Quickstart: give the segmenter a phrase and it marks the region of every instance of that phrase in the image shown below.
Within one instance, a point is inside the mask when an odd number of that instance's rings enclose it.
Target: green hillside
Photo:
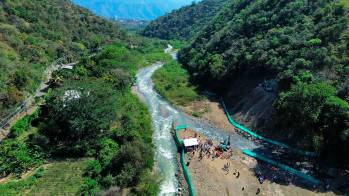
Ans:
[[[74,5],[69,0],[51,0],[47,1],[35,0],[6,0],[0,2],[0,116],[2,116],[15,105],[21,102],[27,94],[34,91],[41,79],[43,70],[54,60],[67,55],[66,62],[75,61],[77,56],[88,53],[89,51],[97,48],[108,41],[118,39],[124,39],[125,33],[120,31],[115,25],[104,19],[97,17],[90,12]]]
[[[203,0],[203,1],[189,5],[174,11],[151,22],[145,29],[142,34],[146,36],[159,38],[164,39],[187,39],[192,37],[208,23],[229,0]]]
[[[349,52],[348,9],[344,8],[338,1],[326,0],[315,1],[295,0],[290,1],[286,0],[275,1],[267,0],[250,1],[236,0],[228,6],[205,28],[200,33],[193,42],[179,53],[179,59],[189,71],[194,81],[203,86],[208,86],[226,95],[231,91],[231,86],[242,78],[260,78],[260,84],[265,79],[275,79],[278,84],[279,97],[274,104],[277,115],[273,117],[278,125],[277,129],[287,131],[295,137],[310,144],[314,150],[320,151],[324,157],[340,162],[348,162],[348,156],[343,156],[343,152],[348,154],[349,144]]]
[[[165,44],[157,41],[134,37],[132,40],[139,46],[130,50],[128,43],[114,41],[113,44],[105,45],[95,56],[81,58],[79,63],[75,65],[73,70],[59,70],[54,72],[49,91],[44,98],[44,102],[34,114],[26,116],[15,123],[11,128],[9,136],[0,142],[0,176],[3,180],[0,184],[0,191],[9,195],[13,195],[30,192],[30,195],[36,193],[46,195],[65,193],[70,194],[95,195],[100,192],[106,191],[116,186],[120,188],[111,193],[116,194],[122,189],[126,188],[137,194],[156,195],[159,182],[152,172],[154,157],[151,120],[148,110],[131,91],[131,87],[135,79],[135,74],[138,69],[151,63],[160,61],[167,62],[171,57],[162,52]],[[40,167],[52,160],[76,158],[89,159],[89,162],[63,162],[47,168],[42,174],[26,177],[32,170]],[[63,186],[62,181],[72,186]]]
[[[159,181],[153,172],[154,160],[151,119],[148,110],[131,91],[136,72],[140,68],[159,61],[166,62],[172,58],[163,52],[166,44],[163,42],[138,36],[122,31],[111,22],[95,16],[88,11],[72,4],[67,0],[22,0],[14,1],[0,1],[0,111],[2,116],[21,103],[27,94],[34,92],[41,80],[44,69],[56,59],[66,56],[65,62],[78,62],[72,70],[60,69],[53,72],[48,91],[42,98],[36,111],[23,117],[13,124],[8,135],[0,143],[0,195],[59,195],[63,194],[74,195],[95,195],[104,191],[114,195],[125,189],[136,195],[157,195]]]

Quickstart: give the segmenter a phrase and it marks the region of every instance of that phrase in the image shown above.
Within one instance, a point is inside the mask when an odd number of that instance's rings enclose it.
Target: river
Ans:
[[[155,157],[156,165],[161,176],[162,181],[159,195],[173,195],[177,192],[178,182],[175,176],[178,169],[176,158],[176,146],[171,134],[172,123],[178,124],[184,124],[212,139],[221,141],[228,137],[228,134],[223,131],[213,127],[206,123],[192,117],[178,110],[161,97],[154,89],[153,83],[151,79],[153,73],[164,65],[161,63],[157,63],[138,71],[137,77],[137,93],[141,99],[145,102],[151,114],[154,132],[153,137],[153,142],[155,146]],[[232,134],[231,139],[232,147],[240,149],[249,149],[251,150],[257,147],[253,142],[248,140],[237,134]],[[170,54],[176,60],[176,53],[173,51],[172,46],[169,45],[165,52]]]

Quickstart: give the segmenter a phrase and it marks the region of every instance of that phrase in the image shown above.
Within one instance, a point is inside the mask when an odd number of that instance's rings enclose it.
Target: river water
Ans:
[[[176,158],[176,146],[171,134],[172,122],[176,125],[182,125],[184,124],[198,132],[199,132],[212,139],[221,141],[228,137],[228,134],[204,122],[189,116],[178,110],[161,97],[154,89],[153,83],[151,79],[152,74],[164,64],[158,63],[140,70],[137,75],[137,92],[139,96],[146,104],[151,114],[154,132],[153,136],[153,140],[155,147],[155,157],[156,165],[160,173],[162,180],[159,195],[173,195],[177,192],[178,182],[175,175],[178,169]],[[249,149],[251,150],[257,147],[253,142],[248,140],[237,134],[232,134],[231,139],[232,147],[240,149]],[[171,54],[172,58],[176,60],[176,53],[172,51],[172,47],[170,45],[164,52]]]

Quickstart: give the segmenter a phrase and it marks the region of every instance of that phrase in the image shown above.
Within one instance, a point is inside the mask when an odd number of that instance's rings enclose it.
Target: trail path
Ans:
[[[43,91],[48,88],[48,84],[47,83],[52,77],[52,73],[57,70],[63,67],[68,66],[73,66],[77,64],[79,62],[75,62],[66,64],[61,63],[67,58],[64,56],[54,61],[51,65],[47,67],[43,74],[43,78],[38,88],[34,94],[28,97],[12,112],[0,120],[0,140],[6,137],[12,124],[25,115],[33,113],[37,107],[35,103],[35,98],[37,97],[41,97],[44,93]]]

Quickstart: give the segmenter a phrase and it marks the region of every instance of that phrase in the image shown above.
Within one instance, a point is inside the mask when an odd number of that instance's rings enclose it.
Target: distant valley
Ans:
[[[71,0],[75,3],[92,11],[96,14],[107,18],[114,19],[123,19],[146,20],[152,20],[169,12],[172,10],[177,9],[185,5],[191,4],[191,3],[196,1],[186,0],[169,0],[165,1],[161,0],[130,0],[126,1],[122,0]]]
[[[0,195],[124,195],[130,196],[187,195],[193,196],[210,195],[300,195],[323,196],[348,195],[349,191],[349,0],[257,0],[6,0],[0,0]]]

